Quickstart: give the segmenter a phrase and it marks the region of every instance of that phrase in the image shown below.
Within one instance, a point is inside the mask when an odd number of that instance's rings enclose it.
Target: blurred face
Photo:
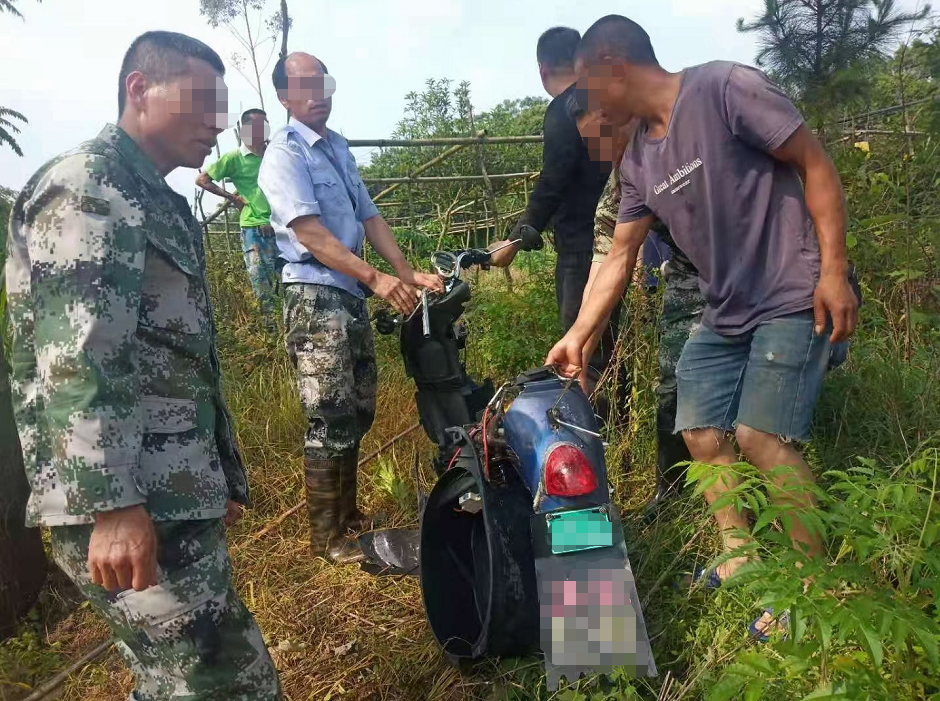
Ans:
[[[251,149],[255,151],[262,151],[270,137],[270,129],[269,124],[265,116],[254,112],[240,128],[240,135],[244,143]]]
[[[632,108],[631,96],[626,87],[624,79],[629,68],[622,62],[607,59],[592,65],[586,65],[581,59],[575,64],[578,77],[577,87],[580,103],[583,95],[588,111],[592,113],[596,112],[608,123],[617,127],[626,125],[635,115]]]
[[[188,73],[161,84],[151,82],[141,72],[134,72],[127,78],[127,101],[137,111],[137,121],[141,136],[148,142],[159,167],[166,172],[180,166],[199,168],[216,144],[217,137],[230,123],[227,99],[227,89],[221,74],[205,61],[190,58]]]
[[[287,60],[285,68],[288,86],[286,90],[278,91],[281,104],[287,108],[295,119],[315,130],[324,127],[330,115],[332,107],[332,95],[335,91],[335,81],[332,76],[323,73],[322,66],[315,57],[305,54],[295,54]]]
[[[583,113],[577,120],[578,130],[588,149],[592,160],[599,162],[610,163],[613,167],[617,167],[637,125],[638,121],[634,118],[623,127],[616,127],[609,122],[601,115],[600,111]]]
[[[617,147],[615,135],[615,128],[610,123],[603,119],[599,111],[585,113],[580,116],[577,121],[578,130],[587,147],[593,161],[614,163],[617,159]]]

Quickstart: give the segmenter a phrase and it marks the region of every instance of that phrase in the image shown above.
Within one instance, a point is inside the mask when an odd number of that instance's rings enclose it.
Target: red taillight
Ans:
[[[545,485],[548,495],[566,497],[582,496],[592,493],[597,487],[597,478],[591,465],[586,456],[580,450],[570,445],[562,444],[553,448],[546,459],[545,474]]]

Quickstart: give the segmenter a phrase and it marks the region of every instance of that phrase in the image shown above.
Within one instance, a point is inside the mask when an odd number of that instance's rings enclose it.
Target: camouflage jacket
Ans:
[[[617,224],[621,195],[619,173],[619,168],[614,168],[598,203],[594,223],[594,262],[601,263],[611,249],[614,230]],[[665,273],[668,277],[670,273],[684,277],[698,275],[697,270],[675,243],[667,227],[657,220],[651,230],[658,234],[663,242],[668,246],[670,256]]]
[[[12,378],[13,404],[31,490],[27,521],[31,525],[57,526],[92,522],[96,513],[144,503],[155,520],[209,519],[223,516],[228,498],[247,504],[248,490],[243,464],[233,438],[232,422],[223,400],[201,233],[185,199],[174,192],[134,141],[120,128],[108,124],[97,137],[50,161],[33,176],[15,203],[10,220],[6,270],[10,319],[13,329]]]

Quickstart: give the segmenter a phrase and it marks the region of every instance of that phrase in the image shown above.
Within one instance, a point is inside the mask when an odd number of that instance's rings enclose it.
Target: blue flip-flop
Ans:
[[[765,614],[775,615],[772,607],[768,607],[763,610],[762,614],[753,620],[749,627],[749,632],[751,636],[761,643],[769,642],[770,636],[758,630],[757,625],[761,620]],[[789,628],[789,610],[784,610],[776,619],[776,623],[785,629]],[[786,639],[788,633],[784,632],[783,639]]]
[[[722,587],[722,581],[716,570],[706,570],[704,566],[699,565],[694,568],[692,575],[692,584],[694,585],[704,580],[703,588],[707,590],[714,590]],[[677,581],[674,585],[674,590],[678,591],[681,583]]]

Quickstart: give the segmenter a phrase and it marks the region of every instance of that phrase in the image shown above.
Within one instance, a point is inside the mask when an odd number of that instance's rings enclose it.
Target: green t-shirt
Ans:
[[[205,173],[215,182],[227,178],[233,183],[239,195],[247,201],[247,205],[242,208],[240,215],[240,226],[244,228],[270,225],[270,207],[258,184],[258,175],[262,159],[243,147],[239,150],[231,151],[223,155],[206,169]]]

